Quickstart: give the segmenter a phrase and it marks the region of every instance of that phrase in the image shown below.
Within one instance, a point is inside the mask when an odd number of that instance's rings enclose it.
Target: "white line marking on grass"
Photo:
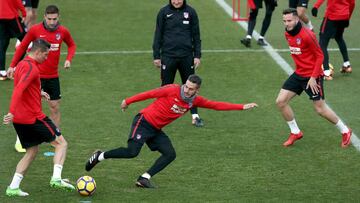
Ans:
[[[113,51],[78,51],[77,50],[76,55],[128,55],[147,54],[152,54],[152,50],[115,50]],[[247,49],[206,49],[201,51],[204,53],[241,53],[264,52],[267,50],[261,49],[251,49],[245,48]],[[285,52],[285,53],[289,52],[289,49],[275,49],[273,50],[279,53],[280,52]],[[360,51],[360,48],[348,48],[348,51]],[[337,48],[329,48],[328,51],[334,51],[338,52],[340,50]],[[13,52],[9,52],[5,54],[8,55],[12,55],[15,53]],[[62,52],[61,55],[67,55],[67,52]]]
[[[289,75],[293,73],[294,72],[290,65],[286,62],[284,58],[283,58],[277,53],[276,49],[273,48],[269,42],[267,42],[268,46],[264,46],[263,48],[285,72]],[[231,17],[232,17],[233,13],[232,8],[223,0],[215,0],[218,5]],[[360,151],[360,140],[354,132],[353,133],[351,137],[351,141],[354,147],[359,151]],[[245,30],[247,30],[247,23],[243,21],[238,21],[240,22],[236,22]],[[257,41],[260,35],[254,30],[253,35]]]

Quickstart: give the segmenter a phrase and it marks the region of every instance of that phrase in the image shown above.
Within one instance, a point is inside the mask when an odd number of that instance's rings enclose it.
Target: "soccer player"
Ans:
[[[75,53],[76,47],[75,43],[68,29],[65,27],[59,24],[59,18],[60,16],[58,7],[54,5],[50,5],[46,7],[43,22],[32,26],[17,49],[8,70],[8,77],[12,77],[15,70],[14,68],[20,60],[22,55],[25,53],[30,43],[37,38],[42,38],[49,42],[51,46],[47,60],[43,63],[39,65],[41,84],[42,89],[50,95],[50,99],[48,102],[50,109],[50,117],[57,127],[60,128],[60,105],[61,95],[58,68],[62,43],[65,42],[68,47],[67,51],[68,51],[64,66],[65,69],[70,68],[72,59]]]
[[[26,33],[25,28],[23,22],[26,17],[26,12],[24,7],[22,4],[21,0],[1,0],[0,3],[0,80],[6,80],[7,78],[6,69],[5,71],[6,52],[11,38],[17,38],[21,41],[24,37]],[[22,18],[19,17],[19,11],[22,15]]]
[[[319,35],[320,37],[319,43],[324,54],[324,59],[323,63],[325,79],[328,80],[333,80],[332,75],[329,69],[329,57],[327,49],[330,39],[334,38],[337,43],[343,58],[343,64],[340,70],[341,73],[351,73],[352,71],[351,65],[349,59],[347,48],[343,35],[345,28],[349,26],[349,22],[353,11],[355,7],[355,0],[328,0],[326,9],[324,17],[321,26]],[[317,18],[318,9],[322,4],[325,0],[318,0],[312,9],[312,15]]]
[[[242,38],[241,43],[245,45],[247,47],[251,47],[251,44],[252,34],[256,24],[256,19],[258,14],[258,10],[262,8],[263,1],[265,2],[265,6],[266,10],[265,17],[264,17],[259,38],[257,44],[261,46],[267,46],[266,42],[264,41],[264,37],[270,25],[273,11],[274,11],[276,6],[277,6],[277,0],[252,0],[254,4],[249,4],[251,5],[255,5],[254,8],[250,8],[250,15],[248,25],[247,35],[243,40]]]
[[[48,94],[41,91],[40,84],[40,77],[38,65],[45,61],[48,55],[50,47],[49,43],[42,39],[38,39],[33,42],[31,50],[26,58],[18,63],[14,78],[14,88],[10,104],[9,113],[4,116],[3,123],[8,124],[12,122],[22,144],[27,150],[23,157],[18,163],[11,184],[6,188],[6,196],[27,196],[28,194],[20,189],[20,184],[27,170],[39,151],[39,145],[43,142],[50,142],[55,148],[53,176],[50,181],[50,187],[72,190],[76,189],[71,184],[64,182],[61,178],[61,174],[66,155],[67,147],[67,143],[59,130],[47,116],[42,112],[41,105],[41,97],[49,98]]]
[[[226,110],[245,110],[257,107],[257,103],[241,104],[236,104],[224,102],[212,101],[198,95],[201,84],[201,78],[196,75],[190,75],[186,83],[181,86],[180,85],[172,84],[148,91],[137,94],[122,101],[121,107],[123,111],[131,104],[137,102],[149,99],[155,98],[156,100],[137,114],[134,118],[129,136],[127,148],[122,147],[105,152],[99,151],[95,152],[87,161],[85,169],[89,172],[98,162],[111,158],[133,158],[138,155],[145,142],[152,151],[159,151],[161,155],[150,169],[138,178],[136,184],[139,187],[151,188],[155,187],[150,182],[150,178],[162,170],[175,159],[176,155],[175,150],[168,136],[161,129],[186,113],[193,106],[225,111]]]
[[[341,146],[346,147],[350,144],[350,140],[352,132],[325,103],[325,100],[323,86],[323,78],[321,66],[323,61],[323,54],[315,36],[313,32],[303,27],[297,14],[297,10],[292,8],[283,10],[283,21],[286,29],[285,38],[289,45],[291,54],[296,66],[295,72],[286,80],[281,89],[276,100],[276,103],[283,117],[287,123],[291,131],[287,141],[282,144],[286,147],[293,145],[295,141],[301,139],[303,135],[296,122],[293,111],[289,104],[291,99],[305,91],[313,102],[315,111],[321,116],[336,126],[342,134],[342,139]]]
[[[161,74],[162,85],[173,84],[177,70],[179,71],[183,85],[185,83],[189,75],[194,74],[196,69],[199,67],[201,55],[201,44],[199,24],[199,20],[196,11],[191,6],[187,5],[186,0],[169,0],[169,4],[162,8],[159,12],[157,16],[153,45],[153,62],[156,67],[160,68]],[[191,108],[192,120],[192,124],[198,127],[202,127],[204,124],[198,113],[197,108]]]
[[[298,13],[298,15],[300,19],[308,29],[313,30],[313,26],[310,19],[309,18],[306,14],[307,8],[308,8],[308,4],[309,0],[289,0],[289,7],[292,8],[296,9]]]

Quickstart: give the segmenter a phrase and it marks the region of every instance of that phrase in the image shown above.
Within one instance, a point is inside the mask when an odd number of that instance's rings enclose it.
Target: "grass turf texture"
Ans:
[[[129,160],[108,160],[101,163],[88,174],[84,169],[85,161],[96,148],[105,150],[125,146],[133,116],[151,101],[132,104],[124,114],[120,109],[120,103],[123,98],[160,85],[159,71],[152,66],[152,53],[134,54],[104,54],[76,55],[70,71],[60,70],[63,100],[61,104],[62,118],[62,131],[69,144],[68,154],[62,176],[75,182],[79,176],[90,175],[96,179],[97,191],[92,197],[84,198],[75,193],[54,190],[48,186],[52,170],[52,159],[41,154],[52,149],[49,145],[42,145],[38,156],[30,168],[21,185],[23,190],[31,194],[25,198],[9,198],[5,196],[6,187],[10,182],[17,163],[22,156],[14,151],[15,132],[12,126],[0,125],[1,142],[0,153],[4,155],[0,168],[0,202],[74,202],[88,200],[95,202],[137,202],[141,201],[154,202],[261,201],[302,201],[355,202],[360,198],[359,183],[355,178],[360,176],[359,152],[353,147],[344,150],[340,148],[341,137],[336,128],[316,115],[306,95],[293,99],[292,105],[299,125],[305,137],[290,148],[283,148],[282,143],[287,138],[289,130],[275,106],[275,99],[280,87],[287,76],[265,52],[248,52],[244,53],[203,53],[202,63],[198,73],[204,80],[200,94],[211,99],[233,102],[258,102],[260,108],[247,112],[219,112],[200,109],[200,115],[205,119],[205,127],[198,129],[192,126],[189,114],[163,129],[170,137],[177,152],[177,159],[163,171],[151,179],[158,188],[154,190],[142,190],[134,186],[135,179],[151,165],[160,154],[152,152],[145,146],[137,158]],[[78,52],[93,51],[151,50],[156,14],[167,0],[130,1],[126,0],[114,1],[52,1],[44,0],[40,2],[39,21],[46,5],[54,3],[60,7],[62,24],[69,28],[78,46]],[[212,0],[189,0],[190,4],[199,12],[203,49],[245,49],[239,42],[246,32],[232,21],[222,9]],[[359,100],[359,51],[349,52],[354,72],[349,76],[342,76],[337,72],[334,81],[325,82],[325,91],[327,102],[353,129],[355,133],[359,132],[359,109],[357,104]],[[288,3],[281,1],[274,15],[266,38],[274,48],[285,49],[287,45],[284,38],[281,11]],[[349,29],[344,32],[348,48],[359,48],[358,36],[360,28],[355,26],[360,20],[357,4]],[[3,116],[7,112],[12,89],[12,81],[0,82],[0,112]],[[342,63],[340,52],[330,52],[330,61],[337,71]],[[264,9],[259,12],[256,30],[260,30]],[[322,18],[312,19],[316,33],[319,29]],[[289,63],[293,64],[288,52],[281,54]],[[338,48],[333,40],[328,47]],[[253,41],[253,49],[262,49]],[[8,54],[7,64],[12,60]],[[11,44],[9,52],[14,51]],[[46,103],[44,108],[48,115]],[[61,66],[64,60],[62,55]]]

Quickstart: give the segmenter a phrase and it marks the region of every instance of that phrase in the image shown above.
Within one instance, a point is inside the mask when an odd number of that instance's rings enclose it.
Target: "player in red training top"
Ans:
[[[50,99],[48,102],[50,109],[50,117],[58,128],[60,125],[60,103],[61,97],[59,77],[58,68],[62,43],[65,42],[68,47],[68,53],[63,67],[66,69],[70,68],[71,61],[75,53],[76,47],[74,41],[67,28],[59,24],[59,9],[54,5],[48,5],[45,10],[44,21],[31,27],[23,40],[17,49],[8,70],[8,76],[12,77],[15,69],[14,68],[20,60],[22,55],[26,52],[29,44],[34,40],[38,38],[42,38],[49,42],[51,46],[47,60],[43,63],[39,65],[41,84],[42,89],[50,95]]]
[[[218,110],[245,110],[257,107],[257,103],[241,104],[234,104],[225,102],[211,101],[197,94],[201,85],[201,78],[196,75],[191,75],[183,86],[172,84],[135,95],[122,101],[121,107],[123,111],[131,104],[137,102],[149,99],[155,98],[156,100],[145,108],[140,111],[134,118],[129,136],[127,148],[122,147],[104,152],[100,151],[95,152],[87,161],[85,169],[89,171],[99,162],[111,158],[133,158],[138,155],[145,142],[152,151],[159,151],[161,155],[150,169],[138,178],[136,185],[140,187],[151,188],[155,187],[148,180],[153,176],[162,170],[175,159],[176,155],[175,150],[168,136],[161,129],[183,115],[192,107],[200,107]]]
[[[330,39],[334,38],[337,43],[343,58],[343,65],[339,72],[344,73],[352,73],[352,68],[349,59],[347,48],[343,35],[345,28],[349,26],[349,22],[352,14],[355,7],[355,0],[327,0],[327,4],[326,8],[325,15],[322,22],[319,35],[320,35],[319,43],[324,54],[324,58],[323,63],[325,79],[327,80],[331,80],[333,79],[331,70],[329,68],[329,57],[327,49]],[[317,0],[312,9],[312,16],[317,17],[318,9],[325,0]]]
[[[47,116],[42,112],[41,103],[41,95],[49,100],[49,95],[41,90],[40,85],[40,75],[37,65],[44,62],[49,52],[50,44],[42,39],[36,39],[33,44],[28,56],[17,65],[14,81],[14,88],[11,100],[9,113],[5,115],[3,120],[4,124],[8,124],[12,122],[22,144],[27,150],[23,157],[17,165],[16,170],[11,183],[6,190],[6,196],[26,196],[29,194],[20,190],[20,183],[24,175],[39,151],[39,145],[43,142],[50,142],[55,148],[53,176],[50,181],[50,186],[63,189],[74,190],[74,186],[65,182],[61,178],[61,174],[66,155],[67,147],[67,143],[59,130]]]
[[[295,120],[293,111],[289,105],[291,99],[305,91],[313,102],[314,107],[317,113],[335,125],[342,134],[342,140],[341,147],[347,147],[350,143],[350,139],[352,132],[337,116],[326,104],[325,101],[323,86],[323,78],[321,66],[323,59],[323,55],[315,36],[313,32],[306,28],[303,28],[299,20],[296,9],[291,8],[283,10],[283,21],[286,28],[285,36],[289,46],[291,54],[296,66],[295,72],[286,80],[281,89],[276,100],[276,103],[282,115],[289,125],[291,132],[287,141],[283,144],[285,147],[290,146],[297,140],[302,138],[303,134],[300,130]]]

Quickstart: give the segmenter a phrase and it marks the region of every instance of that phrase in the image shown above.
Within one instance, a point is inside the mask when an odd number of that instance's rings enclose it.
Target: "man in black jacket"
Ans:
[[[161,85],[172,84],[174,81],[177,69],[179,72],[184,85],[189,75],[194,74],[196,68],[200,65],[201,49],[201,44],[199,24],[197,13],[193,8],[186,4],[186,0],[169,0],[169,4],[162,8],[157,15],[156,27],[153,45],[153,64],[161,70],[161,78],[162,82]],[[192,124],[198,127],[203,126],[203,121],[199,116],[197,112],[197,108],[191,108],[192,118]]]

